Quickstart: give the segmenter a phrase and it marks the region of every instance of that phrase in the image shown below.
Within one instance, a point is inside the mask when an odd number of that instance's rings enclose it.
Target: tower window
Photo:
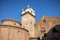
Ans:
[[[32,25],[32,22],[31,23]]]
[[[13,24],[16,25],[16,23]]]
[[[46,23],[46,20],[43,20],[43,25],[47,24]]]
[[[19,30],[18,31],[19,33]]]
[[[30,22],[30,25],[32,25],[32,22]]]

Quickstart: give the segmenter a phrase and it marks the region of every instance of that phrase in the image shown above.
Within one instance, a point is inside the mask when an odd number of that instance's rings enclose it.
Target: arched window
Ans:
[[[45,37],[48,35],[45,33],[44,36]]]
[[[46,23],[46,20],[43,20],[43,25],[47,24]]]
[[[55,28],[53,28],[52,33],[57,33],[59,31]]]

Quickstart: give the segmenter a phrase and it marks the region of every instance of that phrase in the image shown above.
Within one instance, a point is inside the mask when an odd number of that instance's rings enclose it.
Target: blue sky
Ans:
[[[0,0],[0,22],[1,24],[1,20],[6,19],[12,19],[16,20],[20,22],[21,20],[21,15],[22,9],[24,9],[28,6],[26,5],[31,5],[29,6],[35,10],[36,17],[36,21],[37,21],[41,18],[43,17],[41,16],[51,16],[60,17],[60,0]]]

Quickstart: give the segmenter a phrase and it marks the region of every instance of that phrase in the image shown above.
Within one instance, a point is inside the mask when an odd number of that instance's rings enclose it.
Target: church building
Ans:
[[[36,19],[35,12],[32,8],[28,6],[28,7],[22,10],[21,17],[21,19],[22,17],[21,22],[15,21],[17,20],[9,19],[5,19],[1,21],[2,23],[0,25],[0,40],[60,40],[59,36],[60,38],[60,18],[56,17],[44,16],[37,22],[35,22],[35,17]]]

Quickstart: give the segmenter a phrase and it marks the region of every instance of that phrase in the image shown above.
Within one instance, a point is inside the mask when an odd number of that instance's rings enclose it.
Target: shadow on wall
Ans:
[[[54,26],[47,34],[44,34],[44,36],[42,40],[60,40],[60,25],[58,25]]]

